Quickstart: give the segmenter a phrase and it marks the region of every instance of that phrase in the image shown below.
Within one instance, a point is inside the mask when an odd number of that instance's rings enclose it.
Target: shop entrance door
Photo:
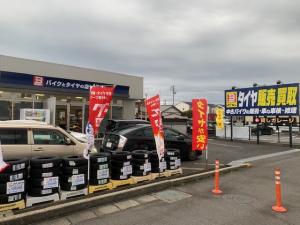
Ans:
[[[67,130],[68,126],[68,113],[67,115],[68,109],[68,103],[64,102],[66,103],[57,103],[56,108],[55,124],[60,127],[66,130]]]

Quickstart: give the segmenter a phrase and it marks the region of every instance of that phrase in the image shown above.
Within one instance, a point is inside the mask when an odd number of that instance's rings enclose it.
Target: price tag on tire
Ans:
[[[85,178],[84,174],[79,174],[77,175],[73,175],[72,178],[72,186],[76,186],[78,185],[85,184]]]
[[[97,179],[102,179],[109,178],[109,169],[100,169],[102,170],[97,170]]]
[[[47,177],[49,178],[44,178],[43,184],[43,188],[46,189],[53,188],[57,188],[59,185],[59,178],[57,177]]]
[[[144,171],[147,172],[151,171],[151,163],[145,163],[144,166]]]
[[[132,165],[128,165],[128,166],[123,167],[123,174],[126,175],[131,175],[132,173]]]
[[[12,194],[24,192],[25,188],[25,184],[24,180],[19,180],[21,181],[7,182],[7,190],[6,194]]]
[[[175,167],[177,167],[181,166],[181,161],[182,160],[178,159],[176,160],[175,161]]]
[[[167,167],[166,161],[162,161],[164,162],[160,162],[159,166],[160,164],[160,170],[165,170]]]

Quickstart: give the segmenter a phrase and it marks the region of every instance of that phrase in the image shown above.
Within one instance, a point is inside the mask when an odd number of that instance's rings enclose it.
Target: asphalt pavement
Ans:
[[[84,211],[72,214],[68,216],[38,224],[43,225],[55,224],[58,225],[68,225],[72,224],[83,225],[167,225],[249,225],[257,224],[264,225],[296,225],[300,224],[300,195],[299,190],[300,184],[299,175],[300,169],[299,165],[300,159],[300,152],[276,157],[255,161],[252,168],[245,169],[222,175],[220,182],[220,186],[224,194],[217,197],[210,192],[213,186],[213,177],[193,183],[189,183],[181,186],[171,188],[167,190],[149,195],[139,197],[121,202],[114,202],[111,204],[97,208],[88,209]],[[275,201],[275,191],[274,172],[275,168],[280,168],[282,173],[281,178],[282,182],[283,204],[289,211],[283,214],[273,212],[271,208]]]
[[[216,159],[220,160],[220,163],[224,165],[228,164],[233,161],[245,158],[248,158],[256,156],[269,154],[281,152],[290,150],[290,148],[285,146],[275,145],[262,144],[258,145],[256,143],[235,141],[232,142],[228,140],[210,139],[208,147],[208,160],[209,168],[212,168],[214,163]],[[182,163],[182,167],[184,171],[184,174],[188,174],[198,172],[196,171],[204,170],[206,166],[206,153],[205,150],[199,160],[195,161],[186,161]]]

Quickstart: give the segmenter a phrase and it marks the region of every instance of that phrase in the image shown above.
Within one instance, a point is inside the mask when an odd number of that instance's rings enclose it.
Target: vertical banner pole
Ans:
[[[289,143],[291,149],[293,145],[292,140],[292,118],[290,115],[289,120]]]
[[[231,127],[231,139],[229,140],[233,141],[233,116],[231,116],[230,119],[231,123],[230,121]]]

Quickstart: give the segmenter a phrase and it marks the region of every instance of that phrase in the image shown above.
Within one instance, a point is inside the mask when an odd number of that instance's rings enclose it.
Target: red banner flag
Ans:
[[[90,89],[89,110],[89,122],[93,128],[94,134],[97,134],[101,123],[105,117],[107,113],[109,106],[113,96],[114,91],[114,87],[98,86],[91,86]]]
[[[207,118],[208,104],[207,99],[193,99],[192,102],[192,108],[193,122],[192,143],[192,150],[195,151],[199,150],[200,151],[207,150],[208,140],[208,129]]]
[[[157,150],[157,153],[160,159],[164,156],[165,152],[164,137],[163,127],[160,109],[160,99],[159,95],[157,95],[153,97],[145,100],[145,103],[147,111],[153,131],[154,136]]]

